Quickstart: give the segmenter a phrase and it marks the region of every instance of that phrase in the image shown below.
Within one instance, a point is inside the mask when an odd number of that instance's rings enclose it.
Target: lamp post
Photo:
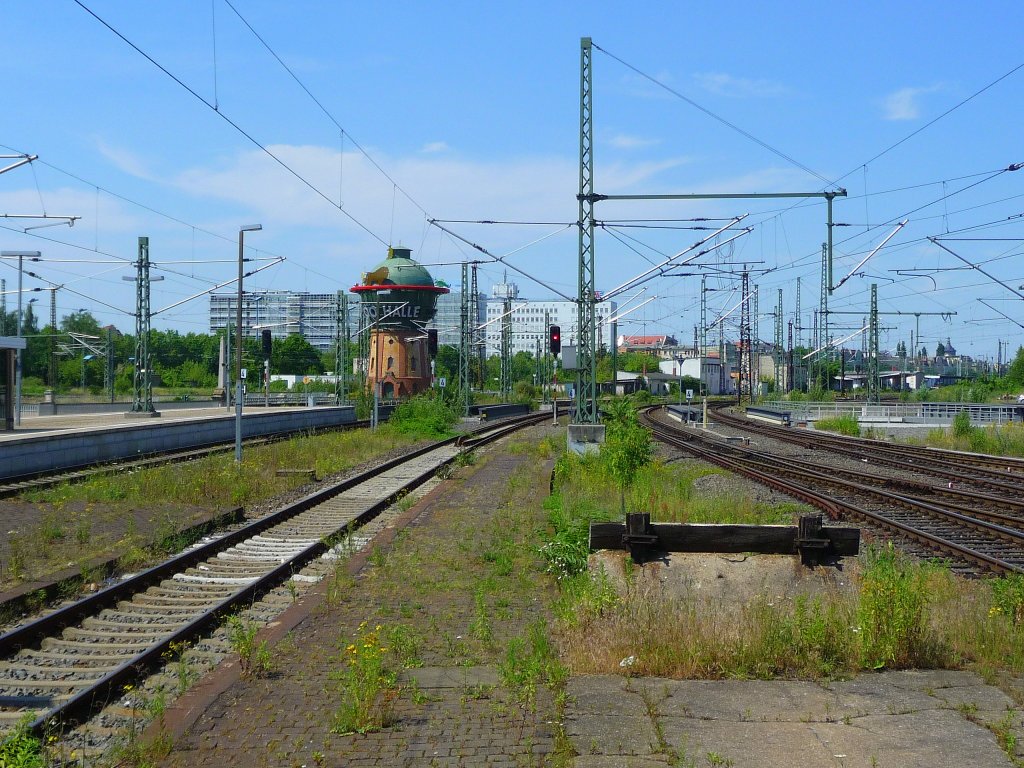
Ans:
[[[22,338],[22,291],[23,259],[27,257],[38,262],[42,253],[38,251],[1,251],[0,257],[7,258],[18,257],[18,298],[17,321],[17,337]],[[20,426],[21,420],[22,368],[22,349],[17,349],[16,354],[15,416],[15,427]]]
[[[242,444],[241,440],[242,432],[242,400],[243,396],[242,371],[242,352],[243,342],[242,319],[243,281],[243,265],[244,233],[250,231],[258,231],[263,229],[261,224],[244,225],[239,230],[238,253],[238,274],[236,320],[236,357],[235,366],[236,394],[235,413],[236,417],[235,442],[235,461],[240,463],[242,459]]]

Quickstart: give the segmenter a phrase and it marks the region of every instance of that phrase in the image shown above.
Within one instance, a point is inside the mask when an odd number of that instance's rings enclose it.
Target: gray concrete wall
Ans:
[[[226,415],[161,423],[158,418],[121,425],[65,433],[34,436],[30,435],[0,444],[0,479],[27,474],[121,460],[141,454],[184,449],[199,445],[233,441],[235,434],[235,416]],[[337,426],[354,422],[356,418],[354,407],[328,407],[243,414],[242,423],[243,438],[264,436],[291,431]]]

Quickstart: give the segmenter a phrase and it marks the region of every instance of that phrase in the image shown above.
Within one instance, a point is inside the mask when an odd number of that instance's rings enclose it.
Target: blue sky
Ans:
[[[998,339],[1020,345],[1023,318],[1019,297],[928,241],[927,236],[1006,238],[943,243],[1015,289],[1022,281],[1024,171],[995,173],[1024,160],[1022,68],[926,128],[927,124],[1024,62],[1020,49],[1005,42],[1024,17],[1020,3],[701,4],[667,3],[371,3],[82,0],[83,4],[209,103],[204,104],[71,0],[12,1],[0,12],[5,32],[0,153],[37,153],[39,162],[0,175],[0,214],[50,213],[82,216],[76,224],[21,232],[29,222],[0,218],[2,250],[40,250],[44,256],[27,288],[58,284],[58,314],[83,308],[127,331],[133,328],[134,288],[128,281],[139,235],[150,236],[151,257],[166,279],[152,286],[157,311],[234,277],[238,226],[259,221],[264,231],[246,236],[261,264],[286,257],[245,283],[258,289],[332,291],[350,286],[384,257],[386,243],[404,244],[441,279],[459,284],[459,262],[476,252],[428,224],[426,219],[549,222],[535,225],[449,224],[459,233],[565,293],[576,292],[577,216],[580,36],[593,37],[595,189],[603,194],[820,191],[833,181],[850,193],[836,203],[836,282],[906,217],[909,224],[831,298],[831,309],[868,312],[870,283],[878,283],[880,310],[957,313],[954,317],[920,317],[921,337],[930,350],[948,336],[961,353],[995,358]],[[605,221],[731,217],[745,214],[754,231],[698,260],[717,275],[749,268],[760,293],[760,336],[771,340],[778,288],[790,320],[799,276],[804,327],[817,303],[825,210],[821,201],[733,200],[674,203],[600,203],[596,215]],[[706,232],[633,226],[597,233],[597,287],[606,291],[697,241]],[[631,315],[624,332],[672,333],[688,341],[699,318],[700,277],[652,279],[644,296],[660,297]],[[202,298],[157,314],[154,327],[206,331],[207,300]],[[736,278],[709,276],[709,320],[739,301]],[[914,317],[883,316],[882,346],[909,341]],[[553,291],[511,274],[527,298],[553,298]],[[323,106],[319,107],[245,25],[239,13]],[[662,85],[747,132],[776,153],[705,114]],[[483,289],[503,277],[500,263],[480,265]],[[254,145],[225,118],[277,155],[301,180]],[[8,263],[0,271],[12,291],[17,275]],[[837,326],[859,325],[857,316],[834,316]]]

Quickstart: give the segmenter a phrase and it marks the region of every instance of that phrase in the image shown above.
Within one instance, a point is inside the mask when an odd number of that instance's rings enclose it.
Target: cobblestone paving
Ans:
[[[375,553],[357,579],[336,590],[287,638],[274,649],[275,671],[269,678],[239,682],[223,693],[176,745],[162,765],[170,766],[464,766],[519,766],[543,764],[555,747],[555,706],[550,692],[540,683],[530,696],[502,685],[499,667],[515,637],[527,642],[530,626],[544,619],[540,601],[546,587],[529,538],[544,518],[542,507],[551,465],[534,453],[506,445],[489,448],[473,467],[461,468],[440,494],[432,494],[407,532],[399,534],[390,550]],[[384,626],[383,636],[399,625],[408,639],[403,654],[415,657],[415,665],[401,673],[391,726],[372,733],[341,735],[330,732],[340,695],[331,674],[341,668],[340,654],[363,621]],[[534,430],[533,441],[547,429]]]

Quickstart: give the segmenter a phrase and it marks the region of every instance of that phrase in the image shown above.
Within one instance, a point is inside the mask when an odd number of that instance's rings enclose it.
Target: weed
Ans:
[[[470,634],[479,640],[485,647],[489,647],[493,641],[493,633],[485,595],[482,589],[478,588],[474,596],[475,604],[474,616],[470,624],[469,629]]]
[[[257,678],[266,676],[272,670],[272,661],[269,649],[265,640],[257,642],[256,637],[259,631],[259,626],[253,622],[246,622],[238,615],[229,617],[228,622],[229,641],[233,651],[239,656],[242,676],[249,678]]]
[[[934,664],[942,653],[928,625],[929,575],[933,569],[929,566],[917,566],[895,551],[890,542],[886,548],[868,551],[862,583],[858,616],[861,639],[861,655],[864,666],[870,668],[903,668]]]
[[[1012,574],[993,580],[991,584],[993,605],[990,611],[990,615],[1002,615],[1010,618],[1013,624],[1017,625],[1024,621],[1024,574]]]
[[[42,768],[46,765],[42,741],[37,737],[31,734],[28,727],[34,717],[29,714],[20,720],[14,730],[0,741],[0,766],[15,768]]]
[[[734,761],[732,759],[724,757],[715,752],[708,752],[705,757],[708,765],[714,768],[729,768],[735,765]]]
[[[27,574],[26,565],[26,556],[23,544],[19,536],[15,534],[11,534],[8,539],[7,572],[7,578],[13,581],[20,581],[26,578]]]
[[[997,738],[998,742],[1005,753],[1009,756],[1011,760],[1015,760],[1017,753],[1017,737],[1014,731],[1017,712],[1013,710],[1009,710],[1001,720],[988,726]]]
[[[163,655],[164,659],[173,663],[173,667],[177,680],[177,693],[181,694],[188,690],[198,677],[199,673],[190,663],[186,656],[190,645],[186,641],[170,643],[168,650]]]
[[[386,556],[384,551],[380,547],[375,545],[372,549],[368,559],[370,564],[378,568],[382,568],[386,562]]]
[[[857,437],[861,434],[860,426],[856,416],[852,414],[845,414],[832,418],[822,419],[816,420],[813,427],[817,430],[837,432],[843,435]]]
[[[423,644],[423,636],[415,629],[406,625],[399,624],[388,628],[387,633],[388,641],[394,654],[403,668],[409,669],[423,666],[423,662],[419,655]]]
[[[543,621],[530,625],[526,638],[516,637],[510,639],[504,658],[499,662],[499,672],[503,685],[511,691],[524,707],[531,711],[535,711],[537,686],[540,684],[557,685],[563,682],[567,673],[558,661],[556,653],[547,635]]]
[[[381,729],[392,723],[393,707],[399,691],[395,687],[396,675],[386,664],[388,648],[383,645],[381,639],[382,628],[379,624],[372,630],[368,628],[368,623],[364,621],[359,627],[352,642],[347,645],[339,658],[342,667],[329,676],[337,682],[342,701],[335,713],[331,731],[338,734],[365,733]]]
[[[465,450],[459,453],[453,460],[452,465],[459,467],[473,466],[476,462],[477,458],[474,451],[470,449],[471,450]]]

